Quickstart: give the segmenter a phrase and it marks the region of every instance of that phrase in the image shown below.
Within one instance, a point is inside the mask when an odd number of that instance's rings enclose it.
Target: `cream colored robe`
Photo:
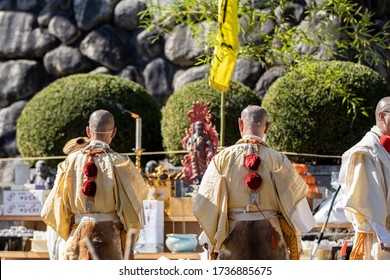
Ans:
[[[375,125],[363,138],[360,142],[343,154],[339,180],[344,192],[345,206],[345,213],[348,220],[353,224],[355,231],[369,234],[366,242],[365,259],[390,259],[390,253],[381,251],[379,247],[377,232],[372,222],[375,223],[385,230],[384,234],[390,234],[390,158],[389,154],[379,142],[379,136],[383,134]]]
[[[277,195],[271,179],[271,169],[275,177],[279,176],[278,172],[282,173],[283,180],[287,183],[283,186],[284,190],[281,196],[281,203],[288,205],[285,211],[288,212],[286,217],[291,223],[291,218],[295,210],[295,205],[304,200],[306,204],[307,185],[298,174],[288,159],[282,154],[270,148],[264,143],[253,145],[246,144],[245,140],[241,139],[234,145],[223,150],[213,158],[208,167],[202,180],[195,202],[193,209],[194,214],[211,244],[215,252],[219,252],[222,244],[227,237],[235,221],[229,220],[228,212],[230,208],[239,208],[246,209],[250,202],[250,190],[245,184],[245,179],[249,171],[244,165],[244,161],[245,155],[251,152],[250,149],[257,150],[262,161],[257,172],[262,178],[262,185],[259,190],[260,202],[259,207],[261,211],[270,211],[281,212],[278,201]],[[278,232],[282,235],[278,219],[269,219]],[[251,205],[250,211],[258,211],[255,205]],[[309,214],[312,219],[310,229],[314,224],[314,219],[310,212]]]
[[[147,188],[145,182],[135,166],[128,157],[115,152],[106,152],[94,157],[94,161],[98,168],[98,172],[96,180],[97,188],[94,205],[94,212],[101,213],[105,213],[116,212],[125,230],[134,229],[139,231],[144,225],[142,200],[146,199],[147,193]],[[65,240],[69,239],[75,214],[86,214],[86,197],[81,191],[82,185],[86,178],[83,174],[83,167],[87,160],[87,155],[80,151],[72,153],[62,162],[58,166],[55,184],[49,195],[42,209],[41,216],[44,222],[51,227]]]

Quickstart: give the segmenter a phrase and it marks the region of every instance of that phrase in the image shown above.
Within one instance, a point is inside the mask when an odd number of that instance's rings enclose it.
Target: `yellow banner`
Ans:
[[[215,89],[224,92],[228,90],[230,80],[234,70],[238,49],[238,0],[219,0],[218,7],[218,25],[217,44],[215,48],[210,73],[210,86]]]

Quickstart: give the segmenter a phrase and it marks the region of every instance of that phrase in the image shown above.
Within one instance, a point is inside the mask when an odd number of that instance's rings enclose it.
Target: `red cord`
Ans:
[[[349,238],[350,232],[351,232],[352,224],[350,227],[347,235],[344,239],[344,241],[342,247],[340,251],[340,255],[342,256],[346,256],[347,254],[347,246]]]
[[[276,231],[275,227],[272,224],[265,216],[258,206],[257,204],[255,205],[258,210],[267,222],[270,224],[271,228],[271,248],[274,249],[276,248],[275,234],[274,234]]]

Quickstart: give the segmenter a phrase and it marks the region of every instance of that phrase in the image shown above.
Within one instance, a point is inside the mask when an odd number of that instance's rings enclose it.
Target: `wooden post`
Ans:
[[[136,167],[140,174],[142,174],[141,162],[141,158],[143,150],[144,149],[134,149],[134,150],[136,157],[136,161],[135,163]]]
[[[225,143],[224,144],[225,130],[225,108],[226,98],[226,94],[225,92],[221,92],[221,100],[220,117],[220,147],[224,147]]]
[[[88,251],[93,261],[94,260],[99,260],[99,256],[97,254],[96,249],[91,240],[90,237],[86,236],[85,239],[85,243],[88,249]]]
[[[135,241],[136,236],[136,232],[134,229],[130,229],[127,233],[126,238],[126,243],[124,255],[124,260],[133,260],[134,258],[134,248],[136,240]]]

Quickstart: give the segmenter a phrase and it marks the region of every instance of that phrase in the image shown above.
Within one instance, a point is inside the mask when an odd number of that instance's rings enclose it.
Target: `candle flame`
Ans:
[[[139,115],[136,114],[132,112],[129,113],[131,113],[131,117],[134,118],[139,118]]]

